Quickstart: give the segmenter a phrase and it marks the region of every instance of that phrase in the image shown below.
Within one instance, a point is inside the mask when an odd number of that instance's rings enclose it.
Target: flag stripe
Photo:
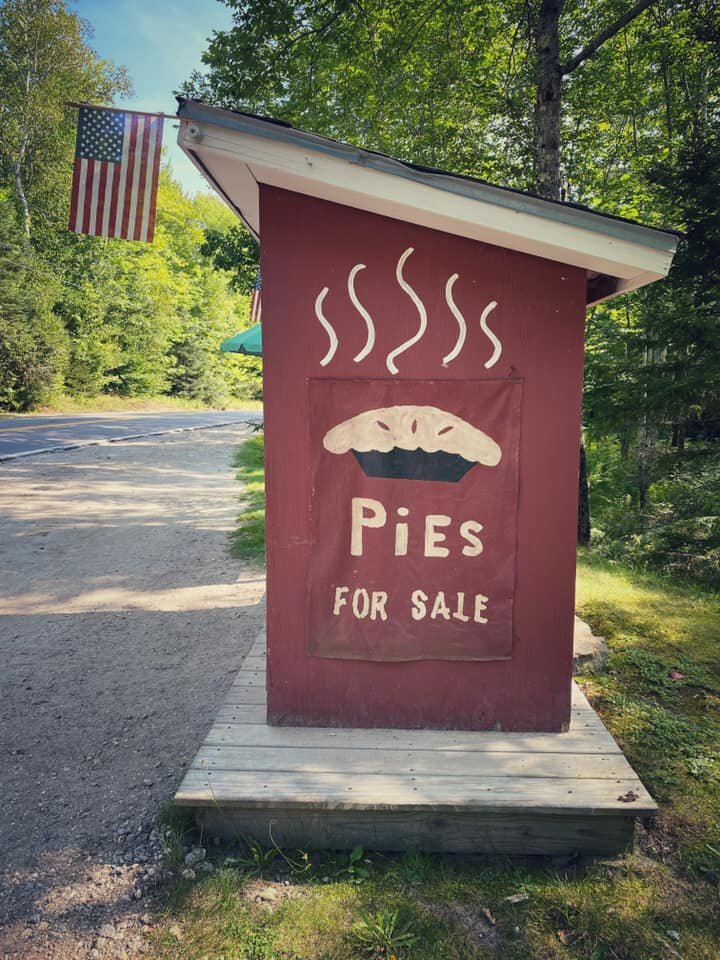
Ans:
[[[253,324],[259,322],[261,293],[259,289],[254,289],[251,298],[251,303],[250,322]]]
[[[117,238],[124,236],[123,231],[123,223],[126,204],[125,198],[126,192],[127,169],[131,144],[132,120],[132,116],[128,114],[125,119],[124,130],[124,136],[121,160],[118,168],[119,187],[114,236]]]
[[[83,232],[83,227],[84,211],[86,194],[87,166],[88,161],[85,159],[80,159],[79,184],[79,201],[76,214],[75,228],[76,232]]]
[[[110,236],[110,218],[113,195],[115,164],[106,164],[106,170],[105,187],[103,195],[103,203],[101,227],[100,232],[101,236],[106,237]]]
[[[94,167],[95,161],[88,159],[86,161],[84,198],[82,224],[82,232],[89,233],[90,227],[91,197],[94,172]]]
[[[153,187],[154,164],[158,135],[158,118],[150,118],[149,125],[149,136],[147,145],[146,166],[147,174],[143,185],[142,208],[142,215],[139,225],[139,240],[147,240],[148,228]]]
[[[113,179],[111,203],[108,224],[108,237],[115,237],[118,220],[118,211],[120,208],[120,186],[122,174],[120,164],[113,164]]]
[[[128,150],[126,155],[124,149],[122,164],[124,187],[124,201],[122,206],[121,229],[121,235],[126,238],[130,235],[128,231],[130,220],[132,201],[132,187],[137,146],[137,136],[138,120],[137,116],[130,116],[130,131],[128,139]]]
[[[98,161],[93,161],[93,172],[90,197],[89,224],[89,233],[93,234],[97,234],[97,214],[99,194],[99,189],[102,163]]]
[[[154,153],[152,157],[152,167],[151,190],[148,217],[146,239],[149,243],[153,241],[156,216],[157,198],[159,171],[162,147],[163,118],[156,118],[156,139]]]
[[[141,160],[139,167],[139,177],[137,177],[137,187],[135,192],[136,207],[131,235],[134,240],[140,240],[143,218],[145,195],[145,187],[147,171],[149,136],[151,132],[151,127],[150,118],[145,117],[143,120],[141,128],[142,131],[141,148],[140,152]]]
[[[137,211],[139,179],[142,165],[141,161],[144,138],[144,125],[139,118],[137,118],[135,148],[134,148],[132,177],[130,181],[131,191],[129,210],[129,219],[127,233],[128,239],[134,239]]]
[[[105,195],[109,164],[105,163],[100,163],[100,174],[97,195],[97,201],[95,221],[95,233],[102,236],[102,227],[104,216]]]

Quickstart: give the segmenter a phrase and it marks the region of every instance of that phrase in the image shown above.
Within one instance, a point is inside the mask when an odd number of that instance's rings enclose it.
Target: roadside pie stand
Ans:
[[[267,513],[267,627],[266,724],[271,727],[391,728],[452,731],[565,731],[570,723],[578,475],[585,311],[587,307],[665,276],[674,253],[675,237],[630,222],[407,163],[303,132],[277,122],[181,100],[179,144],[250,229],[261,237]]]

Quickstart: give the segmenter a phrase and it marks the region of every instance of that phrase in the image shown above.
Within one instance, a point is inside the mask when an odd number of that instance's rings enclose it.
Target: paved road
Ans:
[[[228,411],[193,411],[129,414],[77,414],[57,416],[29,416],[0,418],[0,460],[66,447],[71,444],[83,445],[100,441],[116,440],[143,435],[156,435],[178,430],[260,421],[263,415],[257,411],[232,410]]]

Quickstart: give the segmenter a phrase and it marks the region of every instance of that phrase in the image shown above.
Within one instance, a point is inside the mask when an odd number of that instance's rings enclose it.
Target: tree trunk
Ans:
[[[559,22],[565,0],[541,0],[538,16],[533,25],[536,59],[536,92],[534,141],[535,151],[535,187],[538,194],[548,199],[559,200],[561,196],[560,156],[561,131],[562,77],[571,73],[594,54],[599,48],[653,4],[657,0],[639,0],[566,62],[561,65],[559,46]],[[580,543],[587,545],[590,540],[589,501],[584,442],[580,447],[578,538]]]
[[[560,199],[561,190],[560,161],[561,86],[562,74],[559,56],[559,22],[564,0],[542,0],[535,32],[536,56],[535,153],[535,186],[539,195],[551,199]]]
[[[559,53],[559,20],[565,0],[542,0],[535,29],[536,63],[535,144],[535,186],[539,195],[554,200],[561,199],[560,152],[561,138],[562,72]],[[580,452],[578,521],[578,543],[587,546],[590,542],[589,492],[587,478],[584,443],[581,439]]]
[[[31,221],[28,201],[24,189],[22,177],[22,166],[28,143],[28,136],[24,133],[19,149],[14,171],[14,177],[17,196],[21,206],[23,215],[23,227],[26,239],[29,240],[31,231]]]
[[[631,438],[629,428],[625,427],[619,437],[620,449],[620,458],[624,463],[628,460],[630,452]]]

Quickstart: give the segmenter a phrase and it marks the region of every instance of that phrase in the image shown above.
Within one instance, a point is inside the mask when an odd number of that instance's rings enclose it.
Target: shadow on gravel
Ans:
[[[144,903],[153,890],[159,839],[152,827],[159,808],[168,800],[200,744],[244,656],[263,625],[264,580],[260,571],[247,568],[228,554],[228,534],[234,528],[238,490],[230,458],[247,431],[232,427],[112,447],[97,447],[1,465],[0,502],[0,752],[4,766],[0,784],[0,953],[22,958],[92,956],[141,955],[131,941],[142,934]],[[95,942],[98,924],[112,924],[119,936]],[[116,914],[119,909],[131,919],[126,932]]]

